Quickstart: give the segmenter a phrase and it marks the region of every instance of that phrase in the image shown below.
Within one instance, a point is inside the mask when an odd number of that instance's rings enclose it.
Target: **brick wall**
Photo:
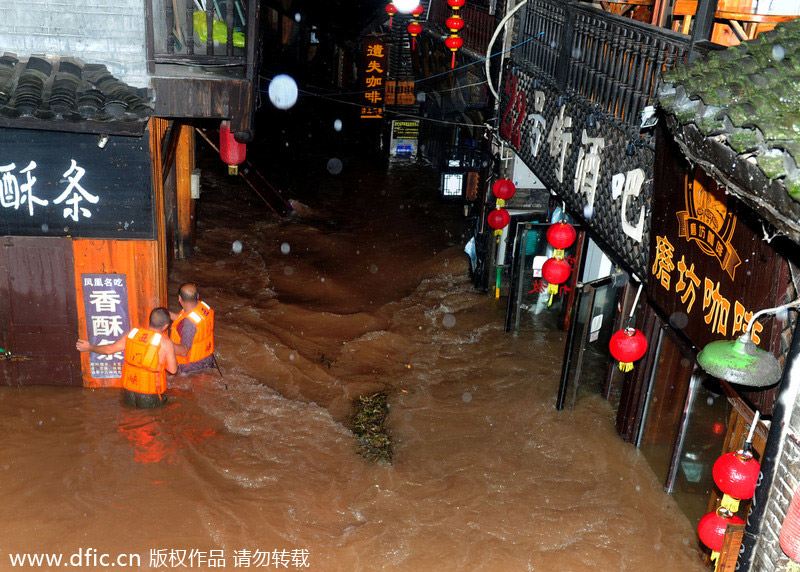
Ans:
[[[144,0],[28,0],[0,2],[0,52],[12,52],[23,58],[33,54],[80,58],[83,62],[105,64],[111,73],[119,79],[137,87],[149,87],[149,80],[146,67]]]

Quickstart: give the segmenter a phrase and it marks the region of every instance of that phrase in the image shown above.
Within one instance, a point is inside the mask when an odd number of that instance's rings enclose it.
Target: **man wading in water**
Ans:
[[[122,371],[123,399],[127,404],[139,407],[155,407],[167,401],[163,394],[166,390],[166,372],[174,374],[178,368],[174,345],[167,335],[171,322],[167,308],[159,307],[150,312],[148,329],[135,328],[113,343],[97,346],[80,339],[76,343],[76,350],[83,352],[89,351],[107,356],[124,350],[124,361]]]
[[[182,310],[178,315],[170,312],[170,316],[174,321],[174,326],[171,330],[170,337],[175,345],[179,373],[187,373],[214,366],[214,338],[213,334],[214,324],[214,311],[204,302],[200,301],[200,296],[195,284],[185,283],[179,289],[178,300]]]

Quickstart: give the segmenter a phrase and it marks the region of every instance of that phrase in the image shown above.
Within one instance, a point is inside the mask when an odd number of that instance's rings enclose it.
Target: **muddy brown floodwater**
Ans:
[[[195,280],[217,315],[217,347],[223,378],[215,371],[171,379],[168,405],[156,410],[135,410],[122,405],[118,391],[44,387],[0,389],[0,569],[7,569],[13,553],[82,554],[85,570],[111,567],[85,565],[85,554],[139,555],[141,570],[209,569],[223,558],[227,568],[254,567],[284,549],[286,569],[295,569],[306,553],[311,570],[691,571],[703,569],[693,528],[658,483],[641,454],[615,434],[612,409],[600,396],[585,394],[572,412],[554,410],[564,335],[545,327],[514,337],[503,333],[504,302],[476,292],[469,281],[460,207],[437,202],[435,173],[421,164],[371,167],[352,159],[338,177],[320,172],[295,185],[296,212],[281,222],[244,187],[204,165],[204,191],[198,207],[198,241],[194,258],[171,269],[170,300],[182,280]],[[389,392],[389,428],[394,444],[394,464],[383,467],[360,458],[346,422],[353,398],[380,390]]]

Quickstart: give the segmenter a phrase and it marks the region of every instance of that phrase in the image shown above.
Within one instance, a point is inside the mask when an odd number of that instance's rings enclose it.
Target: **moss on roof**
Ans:
[[[660,103],[666,111],[672,113],[680,124],[695,123],[703,135],[723,139],[735,152],[756,163],[770,180],[783,178],[786,190],[795,200],[800,201],[800,60],[800,18],[777,26],[775,30],[761,34],[755,39],[721,51],[713,51],[689,64],[675,68],[664,75],[659,91]]]

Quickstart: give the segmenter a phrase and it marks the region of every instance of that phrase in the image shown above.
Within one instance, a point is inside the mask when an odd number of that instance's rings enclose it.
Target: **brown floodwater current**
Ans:
[[[10,569],[9,554],[25,552],[75,554],[78,550],[140,555],[140,569],[180,570],[180,550],[187,550],[183,565],[205,570],[224,559],[227,569],[265,564],[263,553],[284,550],[296,557],[276,569],[295,569],[305,553],[311,570],[396,570],[679,571],[704,570],[694,529],[659,484],[640,453],[617,436],[611,406],[598,395],[583,394],[573,411],[554,410],[564,335],[544,325],[514,336],[502,332],[505,302],[475,291],[469,279],[461,208],[438,202],[436,173],[421,164],[369,165],[352,160],[339,175],[299,173],[289,196],[296,198],[294,214],[281,221],[244,186],[204,164],[203,194],[198,205],[198,240],[192,260],[175,263],[170,273],[170,308],[177,310],[177,284],[192,279],[216,313],[216,346],[221,370],[171,378],[168,405],[156,410],[136,410],[121,404],[119,390],[42,387],[0,389],[0,491],[3,513],[0,523],[0,569]],[[372,463],[359,456],[347,420],[354,398],[381,390],[389,393],[388,427],[395,449],[391,466]]]

